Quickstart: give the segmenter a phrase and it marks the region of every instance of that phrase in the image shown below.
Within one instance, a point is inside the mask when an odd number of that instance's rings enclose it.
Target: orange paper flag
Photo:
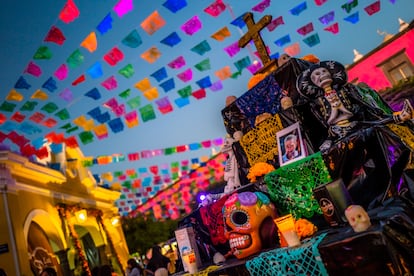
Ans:
[[[158,92],[157,88],[155,87],[153,87],[143,93],[144,97],[151,101],[152,100],[157,99],[159,95]]]
[[[142,58],[148,62],[150,63],[154,63],[161,55],[161,54],[157,47],[151,47],[151,48],[142,54],[141,53],[141,58]]]
[[[96,33],[94,32],[92,32],[82,41],[81,46],[88,50],[88,51],[92,53],[93,52],[97,49],[97,42]]]
[[[226,27],[225,27],[221,29],[212,35],[210,36],[214,39],[218,41],[222,41],[227,37],[231,36],[231,34],[228,28]]]
[[[141,24],[141,27],[150,35],[151,35],[166,24],[166,21],[159,15],[158,11],[154,11],[151,15],[146,18]]]
[[[7,97],[6,96],[6,100],[11,101],[17,101],[19,102],[23,100],[24,99],[23,95],[18,92],[14,89],[12,89],[9,93]]]
[[[36,90],[34,94],[30,97],[33,99],[47,100],[48,99],[48,95],[44,92],[39,89],[37,90]]]
[[[215,74],[220,80],[224,80],[228,78],[232,75],[231,72],[230,66],[226,66],[221,69],[215,72]]]
[[[141,92],[145,92],[147,90],[151,88],[151,84],[149,78],[145,78],[135,84],[135,88],[139,89]]]

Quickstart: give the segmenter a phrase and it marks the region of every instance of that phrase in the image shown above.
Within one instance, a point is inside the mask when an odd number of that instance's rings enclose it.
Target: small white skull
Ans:
[[[332,81],[333,83],[332,77],[330,73],[327,68],[322,67],[320,67],[312,71],[311,76],[310,76],[313,83],[317,86],[321,88],[323,88],[331,85]]]
[[[368,214],[361,205],[349,205],[345,211],[345,215],[348,222],[355,232],[362,232],[368,229],[371,225],[370,218]]]

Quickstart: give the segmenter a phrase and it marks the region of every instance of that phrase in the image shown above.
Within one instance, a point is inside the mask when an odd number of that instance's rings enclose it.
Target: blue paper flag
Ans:
[[[162,5],[173,13],[175,13],[181,9],[187,6],[187,2],[184,0],[167,0],[167,1],[162,4]]]
[[[175,88],[175,83],[173,78],[172,78],[158,85],[161,86],[163,88],[164,92],[167,92]]]
[[[98,89],[96,88],[94,88],[89,91],[85,93],[85,96],[89,97],[95,100],[97,100],[101,98],[101,95]]]
[[[357,23],[359,20],[359,12],[356,12],[354,13],[349,16],[344,18],[344,20],[349,22],[353,24]]]
[[[14,88],[19,89],[28,89],[32,86],[25,80],[25,78],[21,76],[16,83],[14,87]]]
[[[335,12],[333,11],[330,12],[320,17],[319,16],[319,20],[322,24],[327,25],[334,20],[335,14]]]
[[[100,62],[98,61],[88,69],[87,68],[87,73],[94,79],[96,79],[102,76],[103,76],[103,71]]]
[[[57,86],[56,80],[52,77],[50,77],[42,86],[42,88],[44,88],[50,92],[54,92],[58,87]]]
[[[116,118],[108,122],[108,125],[114,133],[117,133],[123,131],[124,127],[124,126],[121,119],[120,118]]]
[[[274,42],[277,46],[281,47],[286,44],[291,42],[290,36],[288,35],[286,35],[282,37]]]
[[[180,108],[189,104],[190,102],[189,97],[183,98],[181,97],[174,100],[174,101],[179,108]]]
[[[306,1],[304,2],[303,2],[292,9],[290,11],[292,15],[296,15],[296,16],[300,14],[302,12],[307,9],[307,5]]]
[[[113,20],[110,13],[108,13],[105,17],[99,24],[96,28],[101,34],[102,35],[109,31],[112,27],[112,22]]]
[[[204,78],[197,81],[196,80],[197,85],[201,88],[206,88],[211,86],[212,84],[209,76],[205,77]]]
[[[244,22],[243,18],[246,13],[245,13],[241,15],[232,21],[231,24],[235,26],[240,28],[240,29],[244,27],[245,25],[245,20]]]
[[[150,75],[158,81],[158,82],[166,78],[167,76],[167,72],[165,68],[163,67],[161,68],[155,72]]]
[[[181,39],[176,32],[174,32],[172,33],[160,41],[162,43],[171,47],[172,47],[181,42]]]

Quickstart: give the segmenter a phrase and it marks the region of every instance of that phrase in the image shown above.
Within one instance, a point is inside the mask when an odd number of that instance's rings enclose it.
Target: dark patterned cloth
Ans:
[[[250,129],[254,127],[256,116],[265,113],[276,114],[281,108],[280,102],[283,95],[281,87],[278,84],[275,79],[275,74],[272,73],[251,89],[246,92],[234,102],[222,110],[222,115],[227,132],[231,135],[236,131],[239,130],[245,133]]]

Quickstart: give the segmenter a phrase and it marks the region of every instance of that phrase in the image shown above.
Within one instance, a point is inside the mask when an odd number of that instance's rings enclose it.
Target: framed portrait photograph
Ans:
[[[303,158],[307,155],[303,142],[299,122],[292,125],[281,130],[276,133],[277,142],[278,144],[279,162],[281,166],[294,162]]]

